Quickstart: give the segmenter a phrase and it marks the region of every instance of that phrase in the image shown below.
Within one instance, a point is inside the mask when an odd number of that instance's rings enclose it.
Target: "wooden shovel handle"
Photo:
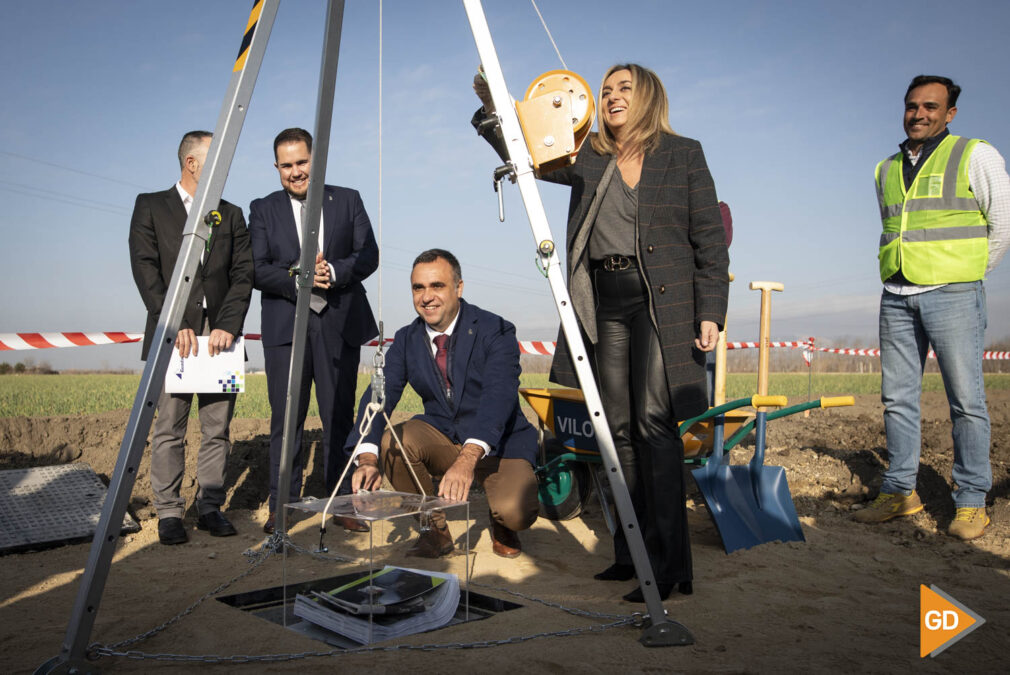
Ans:
[[[784,286],[781,282],[761,281],[754,281],[750,283],[750,290],[784,291]]]
[[[770,333],[771,291],[784,291],[784,286],[781,282],[759,281],[750,282],[750,290],[761,290],[760,321],[758,379],[757,394],[764,395],[768,394]]]

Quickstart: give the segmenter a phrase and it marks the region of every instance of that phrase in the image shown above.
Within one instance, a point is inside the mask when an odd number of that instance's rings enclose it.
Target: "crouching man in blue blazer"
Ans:
[[[517,393],[520,373],[519,352],[513,324],[462,300],[463,284],[459,262],[448,250],[430,249],[415,258],[411,275],[413,302],[419,318],[397,331],[385,360],[386,414],[391,414],[408,382],[422,399],[424,412],[395,427],[423,491],[433,495],[432,476],[441,476],[437,495],[453,500],[466,500],[474,479],[482,484],[489,503],[493,552],[509,559],[522,553],[517,531],[531,527],[538,515],[537,481],[533,471],[538,435],[521,412]],[[390,432],[375,423],[354,456],[358,466],[352,477],[352,489],[378,489],[383,473],[397,491],[419,493],[417,484]],[[408,554],[435,559],[453,551],[453,540],[442,512],[433,512],[429,530],[424,528]],[[358,420],[346,444],[349,448],[357,445],[362,414],[372,394],[368,389],[360,400]]]

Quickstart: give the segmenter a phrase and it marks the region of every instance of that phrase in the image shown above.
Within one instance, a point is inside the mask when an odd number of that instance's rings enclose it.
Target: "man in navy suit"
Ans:
[[[324,469],[326,490],[332,492],[346,462],[341,446],[350,431],[361,345],[376,336],[378,332],[362,281],[378,267],[378,249],[360,195],[355,189],[325,185],[322,207],[322,225],[315,269],[314,284],[296,430],[289,502],[299,501],[303,474],[302,438],[311,384],[315,380],[317,401],[323,428]],[[251,202],[249,224],[255,270],[254,287],[261,291],[261,327],[271,415],[269,516],[263,531],[272,533],[274,528],[285,406],[291,356],[297,292],[296,279],[289,271],[300,262],[302,219],[309,181],[313,137],[301,128],[284,129],[274,140],[275,163],[283,189]],[[362,531],[366,528],[356,521],[347,519],[341,522],[347,530]]]
[[[518,395],[520,364],[514,325],[500,317],[462,301],[463,284],[459,261],[448,251],[433,248],[415,258],[411,275],[413,302],[419,318],[397,332],[385,360],[386,412],[391,414],[408,383],[423,400],[424,412],[395,427],[413,469],[412,473],[391,434],[376,423],[354,453],[358,466],[352,477],[352,489],[378,489],[383,472],[397,491],[433,493],[432,475],[441,475],[438,496],[464,502],[475,479],[482,483],[489,503],[493,552],[503,557],[517,557],[522,551],[516,531],[530,528],[538,514],[537,481],[533,471],[538,435],[520,410]],[[430,523],[410,550],[411,555],[434,558],[451,553],[454,543],[442,512],[433,512]],[[348,448],[358,445],[360,418],[372,393],[366,390],[359,405],[359,420],[347,442]]]
[[[223,200],[217,208],[223,221],[214,229],[193,280],[175,342],[183,359],[198,352],[197,335],[208,336],[208,350],[211,357],[231,347],[235,338],[241,334],[252,291],[253,264],[248,235],[241,209]],[[212,139],[209,131],[186,132],[177,151],[182,174],[179,182],[166,191],[138,195],[128,234],[132,273],[148,312],[142,356],[146,361],[183,241],[183,232]],[[185,438],[193,394],[170,394],[161,392],[152,440],[150,477],[158,519],[159,543],[167,545],[183,544],[189,539],[182,520],[186,501],[179,495],[185,468]],[[235,536],[235,529],[220,511],[226,496],[224,481],[227,456],[230,449],[229,429],[236,398],[235,394],[202,394],[197,397],[202,438],[197,465],[197,527],[215,536]]]

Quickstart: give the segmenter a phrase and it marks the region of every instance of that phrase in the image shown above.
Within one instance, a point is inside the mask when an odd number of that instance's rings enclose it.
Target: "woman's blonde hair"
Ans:
[[[613,134],[603,120],[604,101],[602,96],[603,84],[614,73],[621,70],[630,70],[632,82],[632,98],[622,144],[632,148],[638,147],[645,153],[657,148],[663,133],[675,134],[668,122],[669,110],[668,101],[665,89],[659,77],[651,70],[636,64],[618,64],[609,68],[603,77],[598,94],[597,104],[600,111],[599,131],[591,136],[591,142],[594,149],[601,154],[617,154],[617,144]]]

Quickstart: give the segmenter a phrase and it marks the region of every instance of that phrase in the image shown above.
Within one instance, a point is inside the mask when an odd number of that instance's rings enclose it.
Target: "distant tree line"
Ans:
[[[49,362],[43,361],[36,364],[33,359],[28,358],[23,361],[12,364],[5,362],[0,363],[0,375],[17,374],[57,374],[57,371],[53,369]]]

